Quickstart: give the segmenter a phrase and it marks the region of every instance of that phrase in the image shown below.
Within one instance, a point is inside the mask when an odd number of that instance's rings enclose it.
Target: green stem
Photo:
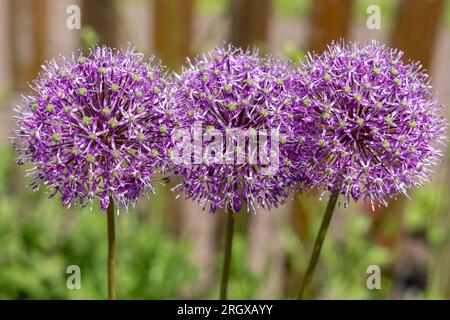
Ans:
[[[336,205],[339,194],[339,191],[334,191],[329,198],[327,206],[324,217],[323,217],[319,231],[316,237],[311,257],[309,261],[308,267],[306,272],[297,298],[300,300],[306,299],[313,276],[320,254],[323,243]]]
[[[115,291],[115,224],[114,220],[115,216],[115,211],[113,199],[110,199],[109,205],[107,209],[107,221],[108,243],[108,296],[110,300],[115,300],[116,296]]]
[[[220,291],[220,300],[227,300],[227,292],[228,284],[230,269],[231,258],[232,248],[233,235],[234,231],[234,213],[230,209],[226,214],[227,218],[225,230],[225,250],[223,264],[222,277]]]

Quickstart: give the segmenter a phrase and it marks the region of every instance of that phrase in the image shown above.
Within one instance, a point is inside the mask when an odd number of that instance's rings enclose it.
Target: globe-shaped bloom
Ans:
[[[325,52],[319,55],[309,55],[299,69],[298,86],[296,90],[303,103],[302,109],[307,109],[310,118],[304,123],[310,127],[308,140],[314,141],[310,148],[311,159],[303,166],[315,185],[329,191],[344,194],[346,206],[350,198],[357,200],[361,198],[370,202],[372,206],[380,204],[387,205],[387,199],[406,194],[408,189],[418,186],[429,179],[433,167],[442,154],[442,146],[446,139],[444,133],[446,122],[440,113],[442,106],[433,96],[428,76],[418,62],[402,62],[402,52],[388,48],[377,41],[363,44],[338,42],[331,44]]]
[[[52,197],[59,194],[64,205],[79,205],[84,206],[96,198],[100,199],[101,209],[106,211],[111,198],[119,206],[127,206],[136,202],[140,194],[152,191],[152,180],[158,168],[164,167],[166,155],[166,147],[170,139],[169,131],[172,123],[170,116],[166,111],[165,98],[166,85],[164,68],[151,62],[145,63],[142,56],[131,47],[125,50],[115,50],[105,47],[93,47],[86,56],[81,52],[73,54],[70,58],[62,58],[58,61],[53,60],[44,65],[37,79],[31,84],[32,94],[25,97],[26,106],[18,108],[18,121],[14,136],[14,144],[18,152],[17,160],[19,164],[29,163],[35,166],[30,172],[32,178],[31,187],[35,190],[44,185]]]
[[[208,207],[212,213],[220,207],[237,213],[245,206],[250,213],[258,207],[269,209],[282,203],[289,197],[291,189],[295,181],[293,164],[297,162],[298,153],[293,152],[296,137],[294,124],[296,118],[291,111],[295,103],[291,88],[292,72],[290,64],[274,58],[260,56],[257,51],[246,51],[232,46],[216,48],[210,52],[197,57],[192,64],[188,59],[188,66],[179,74],[171,97],[180,132],[184,132],[173,139],[189,137],[188,141],[192,142],[193,147],[187,157],[188,161],[177,165],[176,172],[182,180],[174,189],[184,191],[187,197],[198,201],[203,208]],[[211,147],[215,142],[215,148]]]

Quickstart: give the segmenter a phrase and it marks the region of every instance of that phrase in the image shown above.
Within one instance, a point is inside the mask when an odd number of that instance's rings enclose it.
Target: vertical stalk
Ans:
[[[336,205],[339,194],[339,191],[334,191],[331,195],[328,201],[327,207],[323,218],[321,224],[319,231],[316,237],[311,257],[309,261],[308,267],[303,280],[297,299],[302,300],[306,298],[308,294],[313,275],[318,261],[323,243]]]
[[[234,231],[234,214],[230,208],[226,214],[227,217],[225,231],[225,250],[223,263],[222,276],[220,292],[220,300],[227,300],[227,294],[228,284],[230,269],[231,258],[232,248],[233,235]]]
[[[111,198],[109,205],[107,209],[107,221],[108,243],[108,296],[110,300],[115,300],[116,297],[115,292],[115,223],[114,219],[115,217],[115,213],[114,202]]]

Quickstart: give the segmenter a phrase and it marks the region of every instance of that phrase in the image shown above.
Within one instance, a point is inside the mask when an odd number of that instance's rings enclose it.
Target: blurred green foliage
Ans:
[[[106,218],[98,209],[64,209],[58,199],[48,200],[42,191],[35,193],[22,187],[23,179],[14,187],[14,170],[11,150],[3,149],[0,160],[0,299],[10,298],[27,299],[99,299],[106,297],[106,263],[107,259]],[[117,286],[118,298],[166,299],[176,297],[183,285],[196,278],[197,272],[187,259],[190,249],[188,243],[178,241],[162,224],[156,213],[141,214],[132,209],[129,214],[121,213],[117,218],[116,228],[117,240]],[[71,265],[78,265],[81,270],[81,290],[68,290],[66,286],[66,268]],[[156,200],[151,198],[150,203]]]
[[[273,4],[275,13],[283,16],[294,17],[304,17],[308,15],[312,4],[310,0],[299,0],[295,1],[285,0],[273,0]]]
[[[447,0],[445,12],[445,22],[448,27],[450,27],[450,0]]]
[[[298,17],[303,17],[307,15],[310,9],[311,1],[309,0],[273,0],[273,4],[274,12],[281,15],[285,16]],[[229,7],[231,3],[231,0],[197,0],[197,7],[200,14],[217,14],[225,12]]]
[[[371,221],[370,217],[362,214],[354,210],[350,210],[346,218],[352,221],[345,224],[345,230],[343,234],[343,238],[336,241],[330,241],[330,237],[325,244],[322,255],[324,264],[327,265],[325,276],[319,278],[316,287],[317,292],[322,292],[326,294],[326,298],[337,299],[382,299],[388,297],[389,289],[389,284],[388,277],[382,273],[381,282],[381,286],[382,290],[368,290],[366,283],[368,277],[367,268],[372,265],[379,266],[382,271],[388,269],[393,260],[392,252],[384,247],[376,245],[369,236]],[[317,224],[315,230],[320,226]]]
[[[215,1],[207,0],[196,0],[196,5],[199,13],[202,14],[216,14],[225,12],[230,2],[229,0],[213,0]]]
[[[90,26],[86,26],[82,28],[81,33],[81,41],[83,48],[89,48],[99,42],[99,36],[94,29]]]
[[[35,192],[24,188],[25,179],[16,178],[24,173],[13,164],[13,151],[3,148],[0,163],[0,299],[102,299],[106,297],[106,217],[97,209],[64,209],[58,199],[48,200],[43,191]],[[118,299],[166,299],[182,297],[216,299],[218,295],[222,255],[218,253],[214,272],[217,276],[206,292],[190,295],[182,290],[195,285],[202,271],[194,266],[189,256],[192,250],[189,242],[172,233],[167,220],[161,215],[163,198],[158,193],[145,202],[148,206],[141,206],[117,217],[116,229],[117,239],[117,285]],[[339,221],[338,230],[333,224],[325,242],[312,289],[312,297],[325,298],[385,299],[391,297],[393,279],[390,270],[396,260],[395,249],[377,244],[370,231],[373,221],[373,213],[363,213],[357,204],[345,210],[339,210],[333,218]],[[426,241],[432,260],[427,274],[429,283],[424,297],[443,298],[448,295],[450,284],[448,268],[450,259],[449,218],[443,185],[432,184],[413,193],[414,201],[407,202],[404,233],[426,231]],[[311,209],[312,219],[307,241],[301,242],[290,224],[282,225],[282,250],[286,252],[286,268],[298,275],[285,274],[287,280],[285,293],[271,295],[273,299],[295,297],[299,280],[298,272],[304,272],[311,247],[321,219],[325,201],[321,201],[319,205]],[[235,237],[229,291],[230,299],[256,299],[266,284],[267,277],[275,268],[269,264],[266,273],[258,276],[250,271],[248,257],[248,238],[245,230],[240,228]],[[379,265],[382,271],[382,290],[368,290],[366,286],[367,275],[366,270],[369,265]],[[66,286],[67,275],[66,270],[69,265],[78,265],[81,269],[81,290],[69,290]]]

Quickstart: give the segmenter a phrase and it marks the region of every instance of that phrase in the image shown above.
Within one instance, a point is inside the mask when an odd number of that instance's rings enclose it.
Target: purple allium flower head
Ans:
[[[31,188],[36,189],[46,185],[51,197],[59,193],[63,204],[68,206],[78,204],[85,206],[96,198],[100,199],[101,209],[106,211],[111,197],[118,206],[127,206],[136,202],[141,193],[153,192],[152,179],[157,169],[164,165],[167,144],[170,140],[169,130],[172,122],[165,110],[166,85],[164,68],[151,62],[145,63],[142,56],[131,47],[125,50],[114,50],[104,46],[92,48],[87,56],[80,52],[58,61],[53,60],[44,65],[37,79],[31,84],[32,94],[25,97],[26,106],[18,109],[19,114],[17,127],[14,132],[13,142],[18,152],[17,160],[19,164],[31,163],[35,167],[29,172],[32,177]]]
[[[190,130],[193,140],[201,138],[200,146],[202,152],[199,157],[201,161],[186,165],[178,165],[176,171],[183,181],[174,190],[183,190],[188,197],[198,201],[203,208],[208,207],[211,213],[220,208],[230,209],[237,214],[243,206],[253,213],[256,207],[269,209],[283,203],[289,196],[295,178],[291,167],[299,155],[291,150],[297,136],[294,132],[294,116],[291,111],[294,104],[292,90],[289,89],[292,83],[292,72],[290,64],[274,58],[260,56],[256,50],[246,51],[232,46],[216,48],[210,52],[197,57],[193,63],[188,60],[188,65],[177,78],[172,98],[180,129]],[[212,138],[207,134],[214,131],[220,135],[223,143],[218,145],[220,152],[207,154],[204,153],[212,141],[218,141],[216,137]],[[245,144],[239,145],[239,139],[231,138],[234,144],[229,145],[226,137],[230,132],[243,133],[241,137]],[[259,145],[251,152],[249,146],[252,138],[258,139]],[[195,133],[195,125],[201,122],[200,133]],[[231,160],[231,162],[220,162],[221,155]],[[242,163],[238,159],[239,154],[245,156]],[[249,161],[249,155],[255,155],[254,162]],[[275,149],[278,140],[278,150]]]
[[[429,77],[418,62],[402,62],[402,52],[388,48],[377,41],[363,44],[338,42],[332,43],[322,55],[310,55],[299,69],[299,77],[298,96],[304,101],[302,109],[307,109],[311,120],[309,127],[309,139],[315,142],[310,152],[312,158],[306,166],[311,179],[318,186],[332,192],[338,191],[345,196],[345,206],[351,197],[356,201],[361,198],[372,203],[372,209],[375,204],[387,205],[387,199],[406,194],[409,188],[419,186],[425,181],[429,180],[432,168],[442,155],[442,147],[446,140],[444,133],[446,122],[440,113],[442,106],[432,95]]]

